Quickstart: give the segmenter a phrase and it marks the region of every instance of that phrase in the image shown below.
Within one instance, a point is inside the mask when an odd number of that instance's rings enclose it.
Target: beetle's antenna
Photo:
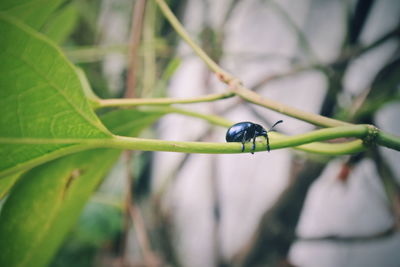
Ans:
[[[280,120],[276,122],[269,130],[270,131],[272,131],[274,127],[278,124],[283,122],[283,120]]]
[[[266,137],[267,145],[267,151],[270,152],[269,139],[267,131],[266,131],[264,136]],[[273,131],[273,128],[278,124],[283,122],[283,120],[280,120],[278,121],[270,128],[268,132],[271,131]]]

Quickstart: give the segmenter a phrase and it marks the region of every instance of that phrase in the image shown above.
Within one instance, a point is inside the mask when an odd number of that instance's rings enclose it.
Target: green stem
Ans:
[[[111,148],[153,151],[165,151],[172,152],[195,153],[220,154],[241,153],[241,143],[221,143],[199,142],[193,142],[171,141],[137,138],[120,136],[114,136],[114,138],[101,141],[103,146]],[[294,136],[278,138],[271,138],[270,146],[271,150],[299,146],[315,141],[323,141],[336,138],[352,137],[361,138],[365,137],[368,133],[368,125],[357,125],[355,126],[345,126],[323,129],[307,133]],[[258,142],[255,151],[266,151],[266,146],[265,141],[261,142]],[[363,149],[359,144],[353,143],[348,147],[353,149],[357,146],[357,151]],[[252,144],[250,143],[246,143],[245,148],[245,152],[250,152]]]
[[[329,155],[340,155],[354,153],[364,150],[365,148],[361,140],[357,140],[348,142],[340,143],[330,143],[314,142],[307,144],[299,146],[293,148],[297,150],[301,150],[306,152],[322,154]],[[149,108],[145,107],[141,109],[165,113],[175,113],[198,118],[205,120],[215,125],[225,127],[229,127],[234,123],[222,117],[214,115],[208,115],[191,111],[185,109],[177,108],[169,106],[162,106],[160,107],[153,107]],[[278,138],[282,138],[286,137],[285,135],[275,132],[270,132],[269,136]]]
[[[292,148],[304,151],[314,153],[329,155],[339,155],[353,153],[364,150],[365,148],[361,140],[352,141],[341,143],[328,143],[314,142]],[[212,124],[227,128],[234,124],[232,122],[219,116],[200,113],[192,111],[186,109],[178,108],[170,106],[160,106],[156,107],[152,106],[153,107],[140,107],[140,110],[146,111],[157,112],[164,113],[162,114],[174,113],[197,118],[207,121]],[[275,132],[270,132],[269,135],[273,138],[282,138],[286,137],[285,135]]]
[[[384,132],[380,131],[377,136],[376,143],[383,146],[399,151],[400,151],[400,137]]]
[[[357,153],[362,151],[366,149],[365,145],[364,145],[362,140],[356,140],[342,143],[329,143],[315,142],[295,147],[293,148],[297,150],[301,150],[306,152],[326,155],[330,156],[337,155],[344,155]]]
[[[178,108],[170,106],[159,106],[161,107],[142,108],[140,109],[145,111],[147,110],[164,113],[166,114],[171,113],[175,113],[188,116],[197,118],[202,119],[211,123],[212,124],[224,127],[229,127],[234,124],[230,121],[222,117],[215,115],[206,114],[193,111],[185,109]]]
[[[129,49],[129,44],[115,44],[117,45],[99,46],[95,46],[77,47],[79,48],[73,47],[64,47],[63,49],[68,58],[75,63],[85,63],[98,61],[102,59],[107,55],[111,53],[116,53],[127,54]]]
[[[224,143],[188,142],[138,138],[118,136],[113,135],[112,138],[91,139],[73,138],[56,138],[52,139],[46,138],[8,138],[6,137],[0,138],[0,143],[13,144],[61,144],[59,145],[73,144],[85,146],[90,146],[91,148],[102,147],[106,147],[122,149],[129,149],[151,151],[163,151],[193,153],[237,153],[241,152],[230,148],[236,147],[230,144]],[[339,138],[366,138],[370,135],[369,125],[357,125],[353,126],[344,126],[322,129],[294,136],[284,136],[270,131],[272,142],[271,149],[277,149],[298,146],[318,141],[322,141]],[[262,147],[256,151],[264,151],[266,147]]]
[[[237,95],[246,100],[257,105],[265,107],[286,115],[311,123],[318,126],[325,127],[348,126],[353,124],[346,122],[322,116],[321,115],[308,112],[289,106],[283,104],[263,97],[252,91],[240,85],[233,87],[232,89]]]
[[[191,98],[183,98],[179,99],[175,98],[136,98],[114,99],[98,99],[96,104],[94,104],[94,108],[119,107],[130,107],[142,105],[161,105],[180,104],[184,104],[205,102],[209,102],[227,98],[234,96],[234,92],[228,92],[226,93],[216,94],[212,94],[199,97]]]
[[[178,152],[189,153],[224,154],[237,153],[241,153],[241,143],[222,143],[167,141],[163,140],[138,138],[118,136],[112,136],[111,138],[97,139],[80,139],[68,138],[64,139],[48,138],[10,138],[4,137],[0,138],[0,144],[47,144],[71,145],[67,147],[42,157],[34,159],[26,163],[12,167],[8,169],[0,171],[0,178],[19,171],[23,171],[53,159],[73,153],[85,150],[99,148],[129,149],[133,150]],[[399,150],[400,146],[400,142],[398,138],[385,134],[376,134],[377,129],[368,125],[356,125],[354,126],[342,126],[317,130],[307,133],[294,136],[283,136],[274,132],[270,132],[270,146],[271,150],[291,147],[305,151],[310,152],[329,155],[337,155],[355,153],[366,149],[366,145],[360,140],[341,143],[317,143],[314,141],[323,141],[338,138],[360,138],[364,140],[372,140],[377,137],[378,142],[388,143],[386,146]],[[255,151],[266,151],[266,146],[265,141],[257,142]],[[245,144],[245,152],[250,152],[252,144],[250,142]],[[215,123],[226,124],[227,121],[216,120]]]
[[[304,52],[307,56],[308,60],[310,61],[312,65],[320,65],[319,62],[318,58],[314,52],[309,41],[308,40],[304,32],[300,29],[296,23],[281,5],[274,1],[268,1],[268,4],[272,5],[272,6],[276,12],[277,13],[282,17],[284,21],[294,32],[296,34],[299,41],[300,46]]]

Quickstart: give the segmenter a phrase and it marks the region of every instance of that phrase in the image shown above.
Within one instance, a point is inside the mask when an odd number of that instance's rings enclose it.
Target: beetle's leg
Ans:
[[[265,134],[265,135],[267,146],[267,151],[270,152],[269,140],[268,133]]]
[[[243,152],[245,148],[245,144],[244,146],[246,140],[247,132],[248,131],[244,131],[243,138],[242,139],[242,143],[241,141],[242,145],[242,152]]]
[[[251,154],[254,154],[255,148],[256,134],[256,132],[253,137],[253,141]]]

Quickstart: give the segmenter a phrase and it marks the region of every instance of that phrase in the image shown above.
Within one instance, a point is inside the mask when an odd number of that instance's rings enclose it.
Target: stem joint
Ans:
[[[366,135],[363,139],[363,141],[364,145],[369,146],[373,145],[375,144],[380,130],[375,126],[373,125],[366,125],[367,129],[367,131]]]

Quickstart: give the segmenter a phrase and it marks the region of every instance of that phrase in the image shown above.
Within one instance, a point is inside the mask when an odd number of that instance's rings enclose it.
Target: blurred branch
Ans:
[[[294,32],[296,34],[299,41],[300,45],[304,52],[307,56],[309,61],[310,61],[311,65],[320,65],[317,57],[312,48],[312,47],[305,34],[292,19],[290,15],[287,13],[285,9],[281,7],[278,3],[272,0],[268,0],[267,3],[271,5],[278,14],[282,17],[284,21]]]
[[[165,194],[167,190],[177,176],[178,173],[187,162],[193,154],[187,153],[180,159],[180,160],[176,165],[175,167],[171,168],[170,167],[170,172],[164,177],[166,177],[162,183],[155,192],[154,194],[153,192],[153,197],[154,201],[158,203],[161,202],[162,198]],[[196,140],[197,141],[203,141],[206,137],[206,136],[210,135],[212,131],[211,127],[208,128],[208,129],[201,134],[200,135]]]
[[[146,267],[160,266],[158,257],[157,257],[155,252],[151,248],[149,239],[142,214],[138,205],[132,204],[129,207],[129,213],[135,229],[136,235],[138,239],[143,255],[144,262]]]
[[[173,225],[171,221],[171,217],[169,213],[163,211],[161,199],[152,198],[152,204],[154,219],[154,229],[156,241],[166,263],[169,263],[164,266],[171,266],[178,267],[182,266],[179,259],[178,253],[174,244],[173,239],[174,241],[173,234]]]
[[[360,108],[362,107],[366,100],[371,90],[371,87],[368,87],[361,91],[361,92],[354,100],[352,105],[351,106],[348,111],[349,117],[353,117]]]
[[[137,0],[135,4],[132,19],[132,23],[131,27],[132,27],[130,44],[129,53],[129,57],[127,75],[127,88],[125,92],[125,97],[134,97],[135,93],[137,75],[137,71],[139,68],[139,62],[138,51],[140,43],[141,36],[143,23],[143,19],[145,11],[146,4],[146,0]]]
[[[397,26],[397,27],[390,31],[385,34],[370,44],[355,50],[355,56],[356,56],[360,55],[377,47],[394,37],[400,38],[400,25]]]
[[[314,70],[319,68],[319,66],[317,65],[312,65],[308,66],[299,66],[282,73],[273,74],[269,74],[265,77],[261,79],[249,88],[253,91],[256,91],[260,89],[260,88],[274,80],[281,79],[295,75],[305,71]]]
[[[133,173],[130,166],[132,155],[132,151],[126,151],[125,156],[126,181],[125,190],[125,212],[126,210],[125,219],[130,218],[133,225],[138,242],[141,249],[142,254],[144,263],[148,267],[152,267],[159,266],[159,261],[152,249],[150,245],[149,239],[142,214],[139,207],[132,197],[133,193],[132,191],[133,185],[132,181],[134,180]],[[129,262],[126,255],[128,252],[126,249],[128,245],[129,225],[130,225],[128,220],[125,220],[124,235],[124,246],[123,244],[124,251],[123,258],[123,262],[122,266],[129,266]]]
[[[375,1],[376,0],[358,0],[355,6],[355,8],[354,15],[349,17],[348,22],[348,32],[347,41],[348,45],[352,46],[358,43],[358,40],[367,20],[368,16]]]
[[[129,46],[128,44],[113,44],[115,45],[93,46],[67,47],[64,47],[63,50],[69,59],[75,63],[84,63],[97,61],[103,59],[107,54],[114,53],[128,54]]]
[[[148,110],[165,113],[174,113],[202,119],[212,124],[224,127],[230,127],[233,123],[226,119],[222,117],[214,115],[201,113],[185,109],[173,107],[171,106],[167,106],[163,107],[153,107],[146,110]]]
[[[395,226],[399,230],[400,222],[400,211],[399,207],[400,201],[400,186],[397,181],[396,176],[392,168],[385,159],[383,154],[381,150],[376,148],[371,152],[373,152],[371,156],[373,161],[374,161],[378,172],[380,177],[387,196],[391,204],[391,208],[393,212],[395,220]]]
[[[224,29],[231,16],[232,15],[235,8],[237,7],[241,0],[231,0],[231,1],[223,18],[220,27],[219,25],[219,29]]]
[[[156,6],[153,1],[147,1],[146,6],[146,11],[144,20],[143,37],[143,52],[144,56],[143,69],[143,88],[140,96],[150,96],[155,87],[156,81],[156,61],[155,33],[155,26]]]
[[[341,52],[340,56],[333,62],[329,65],[334,68],[336,67],[334,66],[343,66],[347,65],[350,61],[358,57],[383,44],[387,41],[392,39],[395,38],[399,39],[400,37],[400,24],[393,29],[389,31],[385,34],[371,43],[367,45],[363,46],[356,45],[356,46],[349,47]]]
[[[232,92],[225,93],[217,94],[212,94],[198,97],[188,98],[135,98],[113,99],[98,99],[94,105],[95,108],[118,107],[129,107],[143,105],[161,105],[180,104],[184,104],[205,102],[209,102],[223,99],[232,97],[235,94]]]
[[[364,123],[372,123],[373,119],[373,114],[380,108],[384,105],[390,102],[400,100],[400,95],[397,89],[399,79],[400,71],[400,55],[395,54],[393,58],[390,62],[379,71],[371,85],[371,88],[368,94],[368,98],[366,99],[364,103],[356,112],[353,119],[360,121]]]
[[[137,81],[138,71],[140,67],[140,58],[138,53],[143,29],[143,23],[146,7],[146,0],[138,0],[134,3],[131,26],[131,38],[129,44],[128,65],[127,72],[126,89],[124,93],[124,98],[130,98],[138,95],[137,88]],[[131,220],[135,230],[139,245],[141,248],[144,262],[146,266],[152,267],[157,265],[155,254],[150,247],[149,239],[147,235],[147,231],[139,207],[132,197],[133,178],[133,174],[130,167],[130,163],[132,158],[132,151],[126,151],[126,199],[125,201],[126,205],[126,215],[130,215]],[[125,248],[127,245],[129,229],[126,226],[125,231]],[[149,49],[153,50],[153,46],[152,46],[145,50],[145,59],[149,60]],[[124,251],[124,258],[127,264],[126,253],[127,251]],[[152,69],[147,69],[144,70],[148,73]],[[150,38],[148,31],[146,37]],[[145,78],[150,79],[152,78],[147,76]],[[154,71],[150,75],[154,75],[155,71]],[[151,20],[151,18],[147,18],[147,20]],[[148,11],[146,18],[149,14],[149,13]]]

